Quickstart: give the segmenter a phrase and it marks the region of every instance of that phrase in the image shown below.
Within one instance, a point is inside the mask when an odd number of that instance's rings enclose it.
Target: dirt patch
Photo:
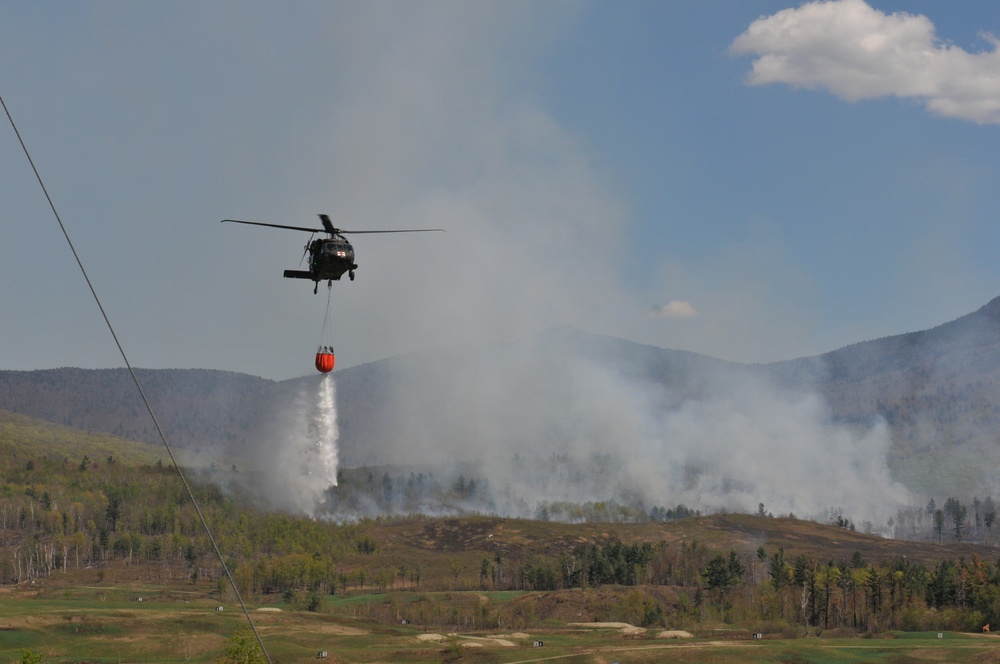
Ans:
[[[491,636],[485,637],[466,635],[456,633],[452,633],[448,635],[466,640],[462,643],[462,647],[471,646],[479,647],[487,645],[492,645],[504,647],[515,647],[517,644],[507,639],[496,636]]]
[[[278,632],[287,634],[291,632],[298,633],[319,634],[338,636],[360,636],[370,634],[370,632],[361,628],[343,625],[327,621],[311,620],[306,623],[302,622],[300,618],[292,614],[273,612],[268,612],[263,615],[256,617],[254,621],[259,631],[266,634],[272,634]]]
[[[305,619],[299,614],[285,612],[279,608],[271,608],[265,607],[257,609],[260,614],[254,617],[254,622],[259,631],[268,635],[280,632],[285,634],[292,633],[322,634],[336,636],[360,636],[370,634],[370,631],[361,628],[339,624],[328,620],[315,618]]]
[[[633,626],[631,624],[618,622],[574,622],[572,623],[568,623],[568,626],[599,629],[620,629]]]
[[[340,636],[361,636],[370,634],[370,632],[360,628],[328,623],[314,623],[301,630],[311,634],[319,633]]]
[[[689,638],[693,638],[693,634],[684,630],[662,630],[656,634],[656,639],[670,639]]]
[[[567,623],[572,627],[578,627],[598,629],[618,629],[624,634],[634,635],[644,633],[648,630],[644,628],[635,626],[628,623],[618,622],[588,622],[584,623]]]
[[[452,553],[482,550],[492,538],[492,534],[498,525],[498,519],[467,519],[445,518],[431,521],[425,524],[420,532],[410,539],[408,543],[432,551]]]
[[[496,636],[492,636],[488,637],[463,637],[468,638],[478,642],[485,642],[504,647],[515,647],[517,644],[507,639]]]
[[[628,623],[618,622],[587,622],[583,623],[568,623],[568,626],[575,627],[593,629],[618,629],[623,635],[630,636],[637,636],[646,633],[648,629],[635,626]]]

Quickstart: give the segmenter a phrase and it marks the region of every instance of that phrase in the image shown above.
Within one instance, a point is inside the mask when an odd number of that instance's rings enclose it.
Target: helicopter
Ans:
[[[223,219],[222,223],[228,222],[302,231],[313,233],[327,233],[330,237],[312,239],[306,244],[303,256],[309,253],[309,270],[285,270],[283,274],[284,278],[309,279],[315,282],[314,294],[318,292],[319,281],[326,280],[331,287],[333,280],[339,280],[346,271],[351,281],[355,280],[355,271],[358,266],[355,262],[355,251],[343,234],[415,232],[443,232],[445,229],[359,230],[355,231],[340,229],[333,226],[329,216],[325,214],[318,214],[323,227],[319,229],[231,219]]]

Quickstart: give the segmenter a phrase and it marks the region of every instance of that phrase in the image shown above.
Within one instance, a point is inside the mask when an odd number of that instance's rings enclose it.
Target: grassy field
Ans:
[[[884,662],[891,664],[926,662],[1000,662],[1000,636],[949,633],[891,633],[874,638],[782,638],[765,634],[762,640],[753,640],[749,631],[731,627],[696,630],[684,637],[661,629],[642,630],[619,624],[553,624],[527,631],[497,630],[428,631],[410,624],[381,625],[363,616],[359,608],[365,604],[395,601],[390,595],[365,595],[345,598],[330,598],[323,613],[293,610],[282,604],[252,606],[250,612],[275,664],[314,661],[321,650],[330,653],[327,662],[387,663],[456,662],[507,664],[548,661],[605,664],[668,662],[731,663],[740,662],[799,663]],[[58,595],[6,590],[0,596],[0,663],[16,662],[25,648],[43,656],[45,662],[213,662],[223,653],[228,638],[246,619],[238,606],[226,605],[218,612],[219,601],[211,599],[207,588],[184,589],[136,585],[103,587],[99,585],[66,587]],[[483,601],[482,593],[449,593],[455,601]],[[492,601],[510,601],[520,593],[489,593]]]
[[[169,458],[162,446],[129,440],[107,434],[91,433],[14,413],[0,410],[0,449],[8,459],[35,459],[46,457],[54,460],[65,459],[74,468],[85,456],[95,463],[102,463],[110,457],[119,463],[131,465],[153,465],[158,462],[168,464]],[[223,464],[227,460],[207,456],[188,450],[178,449],[176,453],[179,463],[188,468],[205,468],[212,463]]]

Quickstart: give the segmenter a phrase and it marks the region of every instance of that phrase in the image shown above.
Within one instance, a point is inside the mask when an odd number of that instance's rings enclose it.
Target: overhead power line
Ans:
[[[241,606],[245,616],[267,661],[271,664],[271,660],[233,577],[216,542],[215,538],[186,477],[172,450],[136,375],[134,370],[80,258],[39,172],[4,100],[0,94],[0,102],[52,212],[109,330],[139,394],[151,418],[157,433],[195,509],[220,563]]]

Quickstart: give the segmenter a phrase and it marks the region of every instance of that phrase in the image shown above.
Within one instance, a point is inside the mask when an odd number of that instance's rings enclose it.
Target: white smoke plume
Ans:
[[[366,417],[364,440],[344,440],[347,464],[439,465],[435,475],[455,477],[461,473],[490,489],[477,509],[515,516],[534,516],[540,504],[556,502],[612,501],[646,508],[683,505],[706,512],[722,510],[752,512],[763,502],[769,512],[818,519],[836,509],[857,523],[868,520],[877,527],[910,499],[905,488],[893,480],[888,466],[889,430],[881,420],[860,425],[835,422],[822,398],[810,391],[777,387],[759,367],[732,364],[676,351],[665,364],[657,350],[569,332],[552,332],[539,344],[496,345],[477,352],[440,354],[397,361],[393,368],[389,399]]]
[[[858,520],[856,510],[885,504],[889,515],[898,492],[885,471],[888,436],[878,425],[860,432],[832,423],[819,399],[779,391],[740,373],[685,377],[696,389],[618,372],[580,357],[504,353],[503,345],[561,323],[620,337],[654,327],[654,321],[683,322],[653,341],[732,357],[771,354],[795,325],[775,326],[774,292],[728,266],[698,283],[669,290],[679,298],[647,314],[652,297],[629,286],[621,266],[628,264],[629,201],[620,199],[592,146],[540,103],[540,96],[512,84],[532,76],[531,52],[548,47],[546,31],[524,28],[560,24],[573,5],[472,4],[444,5],[431,3],[394,6],[356,5],[329,23],[326,43],[335,44],[335,56],[323,61],[318,103],[297,105],[288,125],[310,130],[291,133],[289,160],[304,166],[293,180],[295,199],[269,208],[289,218],[307,218],[322,210],[350,229],[445,227],[447,233],[357,237],[361,265],[357,281],[338,289],[338,343],[353,364],[420,349],[495,343],[499,360],[429,363],[405,378],[392,374],[388,405],[349,414],[360,438],[343,440],[344,466],[449,464],[458,472],[470,467],[489,484],[497,512],[520,514],[545,500],[637,500],[648,505],[686,503],[695,508],[754,509],[762,501],[770,511],[808,516],[836,506]],[[266,462],[274,479],[268,489],[289,507],[309,511],[326,482],[303,474],[309,398],[275,420]],[[259,295],[305,311],[312,295],[269,278]],[[732,318],[715,301],[740,300]],[[763,315],[769,324],[747,329]]]

